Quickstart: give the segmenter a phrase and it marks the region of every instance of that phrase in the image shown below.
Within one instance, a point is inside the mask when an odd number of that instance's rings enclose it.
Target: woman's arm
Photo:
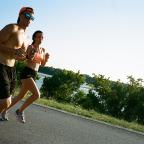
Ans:
[[[35,52],[36,52],[34,48],[32,48],[32,45],[29,45],[26,52],[27,53],[26,58],[32,60],[34,58]]]
[[[42,65],[44,67],[46,63],[47,63],[49,58],[49,54],[47,53],[45,53],[45,49],[43,48],[42,48],[44,55],[44,57],[41,63],[41,67]]]

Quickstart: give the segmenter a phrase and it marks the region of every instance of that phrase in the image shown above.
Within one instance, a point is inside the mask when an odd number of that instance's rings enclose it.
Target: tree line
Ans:
[[[45,77],[41,88],[41,96],[50,99],[54,99],[60,102],[67,103],[69,103],[80,106],[84,108],[89,110],[91,109],[101,113],[109,115],[117,118],[126,120],[130,122],[136,122],[142,124],[144,124],[144,88],[142,84],[143,80],[141,79],[136,79],[132,76],[128,76],[128,83],[124,83],[119,80],[117,81],[112,81],[108,78],[107,78],[103,75],[95,75],[94,73],[92,77],[88,75],[84,74],[80,74],[79,70],[77,73],[76,73],[72,71],[65,70],[52,68],[53,67],[47,67],[43,68],[40,68],[40,72],[47,74],[52,75],[52,77]],[[80,89],[80,86],[85,83],[86,83],[91,86],[90,87],[88,93],[86,93]]]

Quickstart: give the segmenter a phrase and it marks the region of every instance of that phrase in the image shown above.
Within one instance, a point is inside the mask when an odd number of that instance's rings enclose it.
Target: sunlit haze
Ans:
[[[1,15],[0,30],[7,24],[11,23],[15,23],[17,20],[19,9],[24,6],[29,6],[34,8],[35,12],[35,20],[28,29],[28,37],[31,41],[31,36],[35,30],[42,30],[44,33],[44,40],[42,46],[50,53],[50,57],[48,65],[57,68],[71,70],[75,72],[79,71],[83,74],[87,74],[92,76],[92,73],[105,75],[106,77],[110,77],[111,80],[116,80],[120,79],[126,83],[126,77],[132,75],[136,78],[140,78],[144,79],[144,10],[144,0],[34,0],[3,0],[0,6]]]

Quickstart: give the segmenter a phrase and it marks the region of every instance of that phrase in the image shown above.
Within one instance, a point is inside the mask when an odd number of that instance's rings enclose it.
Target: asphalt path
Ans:
[[[5,122],[0,121],[0,144],[144,144],[144,134],[137,133],[129,131],[99,122],[90,120],[84,118],[59,111],[47,107],[43,107],[36,105],[32,105],[25,111],[26,119],[26,123],[24,124],[18,122],[15,116],[15,111],[18,107],[19,105],[14,106],[9,112],[9,121]]]

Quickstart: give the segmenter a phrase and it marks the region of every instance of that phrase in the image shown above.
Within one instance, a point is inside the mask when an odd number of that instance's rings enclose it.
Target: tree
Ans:
[[[70,102],[71,100],[71,95],[75,92],[80,88],[80,85],[84,83],[84,78],[79,72],[77,73],[73,73],[75,72],[64,70],[62,70],[52,76],[51,78],[45,78],[43,82],[43,84],[41,88],[42,95],[48,98],[50,98],[50,97],[55,99],[59,101],[61,101]]]
[[[128,82],[127,88],[127,92],[125,98],[124,116],[124,120],[125,119],[129,121],[135,121],[144,122],[144,109],[143,111],[144,107],[144,89],[142,85],[142,79],[139,79],[135,80],[132,76],[128,76],[129,84]]]

